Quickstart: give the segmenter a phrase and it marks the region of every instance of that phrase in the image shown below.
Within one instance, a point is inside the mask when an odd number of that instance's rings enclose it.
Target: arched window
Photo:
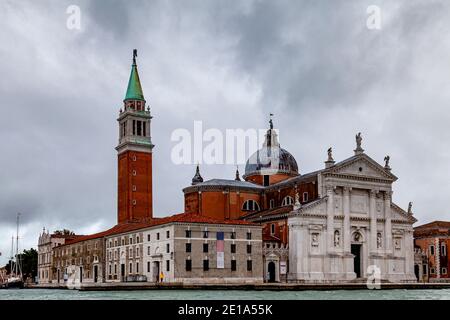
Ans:
[[[259,211],[260,209],[259,204],[254,200],[248,200],[244,202],[242,209],[244,211]]]
[[[290,196],[286,196],[282,201],[282,206],[286,206],[293,205],[294,201],[292,197]]]

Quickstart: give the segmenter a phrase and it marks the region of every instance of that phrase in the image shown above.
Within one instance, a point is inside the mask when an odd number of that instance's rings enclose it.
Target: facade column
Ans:
[[[370,248],[371,253],[376,253],[377,251],[377,224],[376,203],[376,191],[374,190],[370,190],[369,193],[369,201],[370,223]]]
[[[334,189],[332,186],[328,186],[327,189],[327,198],[328,196],[327,203],[327,236],[326,247],[328,252],[332,252],[334,247],[334,240],[333,242],[334,234]]]
[[[388,253],[392,253],[392,236],[391,215],[391,203],[392,191],[386,191],[384,195],[384,199],[385,219],[385,237],[386,239],[385,244],[386,252]]]
[[[436,278],[438,278],[438,280],[441,276],[441,272],[440,253],[441,250],[440,245],[439,238],[435,238],[435,244],[434,242],[435,250],[435,270]]]
[[[350,250],[351,246],[351,236],[350,215],[350,196],[351,188],[347,187],[343,187],[343,205],[344,221],[343,225],[344,231],[343,229],[344,252],[348,253],[352,250]]]

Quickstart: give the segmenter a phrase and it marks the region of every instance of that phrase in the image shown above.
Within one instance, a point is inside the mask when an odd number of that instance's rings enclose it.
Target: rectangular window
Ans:
[[[275,200],[273,199],[271,199],[269,203],[269,205],[270,209],[271,209],[275,207]]]
[[[209,237],[209,233],[206,229],[203,233],[203,238],[208,238]]]
[[[170,260],[166,260],[166,271],[169,272],[170,270]]]
[[[166,253],[170,253],[170,244],[166,244]]]
[[[170,238],[170,231],[166,231],[166,237],[167,239]]]
[[[231,271],[236,271],[237,269],[237,267],[236,260],[231,260]]]
[[[148,234],[147,237],[147,241],[150,242],[151,236],[150,238],[150,234]]]
[[[231,244],[231,253],[236,253],[236,244]]]
[[[303,195],[303,202],[307,202],[308,200],[308,192],[304,192]]]
[[[430,245],[429,250],[430,248],[430,255],[434,255],[434,245]]]
[[[191,271],[192,269],[192,261],[190,260],[186,260],[186,265],[185,267],[186,271]]]
[[[435,274],[435,269],[434,268],[430,268],[430,274]]]
[[[191,247],[192,249],[191,244],[192,243],[186,243],[186,252],[189,253],[191,252]]]
[[[441,272],[443,275],[447,275],[447,268],[443,267],[441,271]]]
[[[140,136],[142,135],[142,130],[141,126],[142,122],[141,121],[137,121],[137,135]]]
[[[208,245],[209,244],[205,243],[203,245],[203,253],[207,253],[209,248],[208,249]]]
[[[114,268],[114,274],[117,274],[117,266],[115,263]]]
[[[150,272],[150,261],[148,261],[147,264],[147,272]]]
[[[446,255],[447,257],[446,247],[447,246],[443,243],[441,246],[441,256],[445,257]]]
[[[270,182],[270,176],[268,175],[264,175],[263,178],[263,182],[264,186],[269,186]]]
[[[234,232],[231,232],[230,238],[232,239],[236,239],[236,232],[232,231]]]
[[[208,271],[209,269],[209,260],[203,260],[203,271]]]
[[[141,123],[143,124],[143,134],[142,134],[145,138],[146,134],[146,122]]]
[[[187,238],[191,238],[191,230],[185,230],[185,237]]]
[[[139,264],[137,261],[136,266],[136,273],[139,273]]]
[[[151,253],[150,254],[151,250],[150,246],[147,247],[147,251],[148,253],[146,254],[150,255]]]
[[[251,254],[252,250],[252,246],[249,244],[247,246],[247,254]]]
[[[161,234],[157,233],[157,240],[160,240],[160,235]]]
[[[247,232],[247,240],[251,240],[252,239],[252,235],[251,232]]]
[[[133,131],[132,129],[133,135],[136,135],[136,120],[133,120]]]
[[[252,260],[247,260],[247,271],[252,271]]]
[[[133,270],[132,265],[132,263],[130,263],[129,266],[129,272],[130,274],[134,271],[131,270]]]
[[[275,224],[271,224],[271,233],[272,235],[275,234]]]

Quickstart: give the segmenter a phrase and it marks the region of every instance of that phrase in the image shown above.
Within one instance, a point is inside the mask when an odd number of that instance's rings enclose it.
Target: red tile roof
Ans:
[[[450,222],[442,221],[434,221],[414,228],[414,237],[417,238],[431,237],[440,236],[446,236],[444,237],[450,236]]]
[[[450,228],[450,222],[444,221],[435,221],[422,225],[418,226],[414,228],[415,230],[419,229],[430,228]]]
[[[265,217],[264,218],[272,216],[276,216],[282,214],[291,213],[289,212],[293,211],[293,206],[291,205],[287,205],[289,206],[283,206],[274,208],[250,213],[243,216],[242,219],[257,219]]]
[[[154,218],[149,221],[141,222],[134,222],[119,224],[105,231],[90,235],[83,236],[79,236],[66,242],[65,245],[67,245],[84,241],[91,240],[113,235],[150,227],[172,223],[189,223],[212,224],[241,225],[257,226],[257,224],[241,220],[221,220],[208,217],[202,215],[186,213],[178,214],[161,218]]]

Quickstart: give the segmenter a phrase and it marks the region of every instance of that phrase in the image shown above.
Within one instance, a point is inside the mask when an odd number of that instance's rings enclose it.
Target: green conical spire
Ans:
[[[140,100],[144,101],[145,100],[143,92],[141,85],[136,63],[137,51],[138,50],[134,49],[133,54],[133,61],[132,68],[130,76],[127,90],[126,95],[124,100]]]

